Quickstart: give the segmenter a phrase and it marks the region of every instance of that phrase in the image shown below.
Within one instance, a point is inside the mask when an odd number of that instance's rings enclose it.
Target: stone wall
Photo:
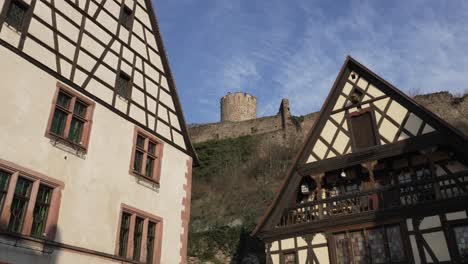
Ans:
[[[277,132],[285,133],[285,138],[294,137],[301,141],[305,138],[318,116],[318,112],[311,113],[300,117],[290,115],[289,104],[286,98],[281,103],[279,111],[277,115],[237,122],[223,122],[200,125],[192,125],[189,130],[192,140],[195,143],[228,138],[235,138],[243,136]],[[457,128],[468,134],[468,104],[468,100],[465,100],[466,95],[458,97],[446,92],[435,93],[415,96],[414,100],[421,105],[432,111]],[[281,141],[279,136],[274,137]]]

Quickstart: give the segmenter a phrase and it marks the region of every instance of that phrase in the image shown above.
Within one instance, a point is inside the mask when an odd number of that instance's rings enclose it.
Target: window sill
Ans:
[[[8,28],[15,33],[19,35],[21,35],[22,32],[13,26],[9,24],[9,23],[5,21],[5,24],[7,28]]]
[[[129,102],[129,98],[126,97],[119,94],[117,94],[117,98],[124,102],[128,103]]]
[[[0,231],[0,235],[8,238],[2,238],[2,243],[17,247],[29,249],[36,251],[40,251],[47,254],[52,254],[53,250],[50,246],[50,242],[52,241],[45,238],[40,238],[32,236],[25,235],[18,233],[7,231]]]
[[[130,174],[135,177],[136,177],[138,181],[142,180],[150,183],[154,186],[153,187],[159,188],[160,186],[160,185],[159,181],[158,181],[153,178],[148,177],[134,171],[130,171]]]
[[[68,139],[61,136],[59,136],[49,132],[47,132],[45,136],[50,139],[52,145],[77,156],[81,158],[84,158],[87,153],[87,148],[82,145],[83,144],[78,144]]]

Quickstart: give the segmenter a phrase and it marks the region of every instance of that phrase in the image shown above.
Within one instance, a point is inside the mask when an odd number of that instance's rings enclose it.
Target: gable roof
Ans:
[[[455,147],[464,157],[468,157],[466,149],[467,139],[464,134],[419,104],[388,82],[348,55],[321,109],[317,118],[287,173],[274,199],[259,222],[252,234],[259,235],[264,231],[271,230],[279,221],[283,209],[287,207],[289,199],[294,192],[294,186],[298,186],[303,175],[321,172],[331,169],[336,169],[360,163],[367,160],[373,160],[395,155],[404,151],[410,151],[430,142],[432,144],[449,144]],[[362,94],[360,101],[364,108],[369,107],[379,114],[378,118],[374,117],[378,127],[380,145],[359,151],[352,150],[350,139],[350,132],[345,122],[345,112],[356,110],[352,104],[347,104],[350,93],[357,88]],[[341,137],[340,144],[335,142]]]
[[[32,1],[30,17],[20,35],[4,33],[13,30],[4,23],[5,16],[0,16],[0,45],[14,52],[31,63],[55,77],[59,81],[91,98],[130,122],[155,135],[168,144],[192,157],[194,166],[198,164],[198,159],[191,142],[174,81],[151,0],[137,0],[128,2],[104,1],[97,3],[90,1]],[[120,75],[130,79],[132,87],[120,100],[115,88],[117,80]],[[131,10],[130,25],[120,21],[124,10]],[[6,12],[6,6],[2,12]]]
[[[159,47],[162,61],[165,70],[172,95],[175,107],[177,111],[180,125],[182,130],[185,144],[189,153],[192,157],[194,166],[199,166],[199,160],[189,136],[187,125],[181,105],[176,86],[172,73],[166,51],[163,42],[157,18],[155,14],[155,10],[151,0],[145,0],[147,7],[152,10],[149,14],[150,14],[150,19],[158,47]]]

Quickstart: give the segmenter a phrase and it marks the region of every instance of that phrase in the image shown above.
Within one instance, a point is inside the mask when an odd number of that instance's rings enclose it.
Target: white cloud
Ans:
[[[281,98],[286,97],[290,99],[291,109],[295,114],[305,114],[319,110],[346,56],[350,55],[404,91],[415,89],[425,92],[448,90],[459,93],[467,89],[468,69],[468,1],[405,0],[385,1],[351,0],[345,1],[317,1],[305,0],[285,1],[281,0],[259,1],[206,0],[201,17],[193,20],[189,32],[183,36],[190,50],[184,60],[195,61],[195,66],[186,70],[194,73],[194,79],[187,82],[190,97],[201,96],[204,102],[197,102],[204,107],[194,114],[215,122],[219,115],[219,98],[229,91],[243,90],[258,97],[258,115],[271,115],[276,113]],[[193,0],[180,0],[194,9],[200,2]],[[182,71],[175,77],[184,76]],[[191,18],[191,13],[184,11]]]

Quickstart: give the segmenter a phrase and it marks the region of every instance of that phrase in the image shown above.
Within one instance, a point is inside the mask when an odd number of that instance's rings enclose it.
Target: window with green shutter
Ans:
[[[41,184],[38,191],[34,208],[33,215],[32,227],[31,231],[31,235],[37,237],[44,237],[44,231],[47,220],[52,194],[52,188]]]
[[[154,249],[155,236],[156,228],[156,224],[153,222],[149,222],[148,226],[147,241],[147,245],[146,243],[147,249],[146,264],[151,264],[153,263]]]
[[[8,190],[8,186],[11,174],[5,171],[1,170],[0,171],[0,214],[1,214],[3,207],[5,198]]]
[[[92,110],[95,104],[69,89],[59,85],[59,87],[56,98],[54,100],[54,106],[52,114],[50,118],[47,135],[48,135],[57,141],[63,142],[73,146],[80,150],[86,150],[88,142],[92,116]]]
[[[156,182],[159,182],[159,178],[162,149],[162,143],[153,136],[139,129],[136,129],[136,137],[134,143],[134,148],[132,156],[132,166],[131,171],[134,175],[141,176]]]
[[[138,260],[140,259],[141,251],[141,245],[143,233],[143,225],[144,219],[140,218],[141,217],[136,217],[134,232],[133,245],[133,260]]]
[[[31,188],[32,186],[32,182],[22,177],[19,177],[16,186],[10,210],[10,218],[8,226],[8,230],[12,232],[21,233],[23,225],[24,218],[30,197]]]
[[[117,238],[117,242],[115,254],[121,257],[142,263],[150,264],[155,263],[159,263],[160,254],[159,254],[161,246],[162,226],[162,218],[148,214],[140,210],[122,204],[122,210],[119,234]]]
[[[129,232],[130,228],[130,219],[131,215],[127,213],[123,213],[122,216],[120,228],[119,237],[119,250],[118,255],[122,257],[126,257],[128,241]]]

